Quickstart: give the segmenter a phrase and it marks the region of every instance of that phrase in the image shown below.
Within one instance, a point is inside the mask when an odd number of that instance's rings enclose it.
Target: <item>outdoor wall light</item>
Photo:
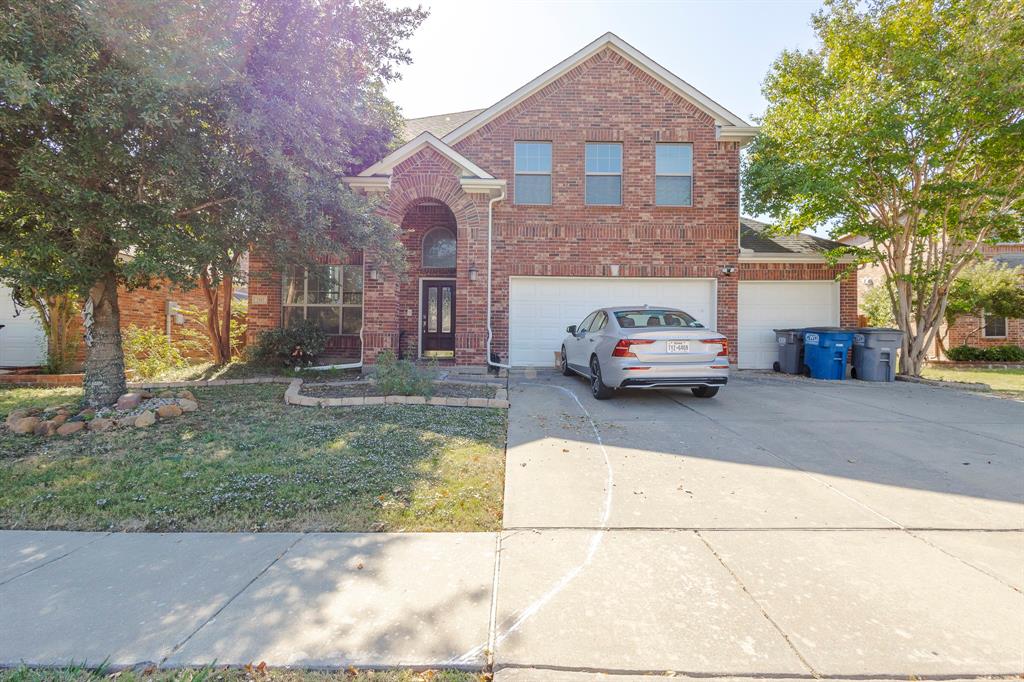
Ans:
[[[614,277],[618,277],[620,273],[620,265],[616,264],[609,265],[610,275]]]
[[[477,269],[474,264],[469,266],[468,272],[468,276],[470,281],[476,281],[478,273]]]
[[[722,269],[722,273],[727,276],[734,274],[737,270],[737,268],[733,266],[724,266]]]
[[[376,265],[370,265],[368,275],[371,280],[376,281],[379,279],[380,274],[378,270]]]

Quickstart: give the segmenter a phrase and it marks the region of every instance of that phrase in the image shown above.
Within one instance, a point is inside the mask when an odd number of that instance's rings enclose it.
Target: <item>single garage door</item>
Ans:
[[[0,325],[4,325],[0,330],[0,367],[14,367],[37,366],[45,363],[45,338],[42,328],[34,311],[29,309],[21,309],[16,311],[9,288],[0,286]]]
[[[603,307],[642,305],[674,307],[684,310],[709,327],[714,328],[717,318],[715,302],[715,279],[628,278],[513,277],[510,279],[509,324],[510,363],[515,366],[552,366],[555,352],[559,350],[568,325],[580,323],[592,310]]]
[[[738,286],[738,367],[742,369],[769,369],[777,359],[777,347],[774,329],[813,326],[839,326],[839,286],[836,281],[780,282],[740,282]]]

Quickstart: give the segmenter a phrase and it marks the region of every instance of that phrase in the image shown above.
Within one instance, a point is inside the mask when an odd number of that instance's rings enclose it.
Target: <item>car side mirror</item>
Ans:
[[[566,329],[567,333],[572,334],[570,335],[575,335],[577,330],[577,326],[575,325],[568,325]]]

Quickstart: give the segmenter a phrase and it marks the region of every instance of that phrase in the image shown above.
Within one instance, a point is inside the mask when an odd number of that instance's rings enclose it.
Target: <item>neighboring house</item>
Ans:
[[[151,289],[136,289],[129,291],[122,287],[119,291],[120,318],[122,332],[131,325],[163,331],[174,343],[185,339],[182,332],[188,325],[199,331],[203,328],[181,312],[187,309],[206,310],[205,298],[201,290],[197,288],[188,290],[164,285]],[[39,367],[46,364],[46,337],[34,309],[17,307],[12,299],[10,288],[0,285],[0,325],[5,325],[0,331],[0,368],[16,368]],[[78,361],[83,362],[85,358],[84,342],[79,348]],[[194,352],[190,355],[202,355]]]
[[[386,348],[410,359],[436,357],[460,365],[485,365],[489,357],[512,366],[551,365],[567,328],[601,305],[644,304],[680,307],[728,337],[730,357],[742,367],[770,367],[777,354],[773,327],[856,323],[856,282],[828,264],[820,252],[832,243],[808,235],[772,238],[762,233],[764,225],[739,217],[740,150],[757,130],[614,35],[608,33],[489,108],[406,121],[406,143],[346,183],[355,190],[380,198],[380,212],[402,228],[410,268],[403,280],[378,263],[373,254],[324,255],[321,267],[281,271],[257,251],[250,261],[249,335],[301,318],[316,319],[330,335],[333,353],[370,364]]]
[[[971,315],[959,316],[952,326],[943,325],[942,332],[946,348],[962,345],[981,347],[1010,344],[1024,346],[1024,320],[986,315],[984,319]],[[1024,266],[1024,243],[1003,243],[994,245],[985,244],[980,247],[980,253],[985,257],[1012,267]],[[859,302],[872,287],[885,285],[885,272],[879,264],[859,265],[857,272],[857,295]],[[862,246],[868,243],[869,239],[859,236],[841,238],[842,243],[854,246]],[[929,352],[929,358],[939,358],[938,343]]]

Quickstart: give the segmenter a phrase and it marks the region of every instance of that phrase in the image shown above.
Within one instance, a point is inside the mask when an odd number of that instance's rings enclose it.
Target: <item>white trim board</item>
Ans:
[[[411,157],[425,147],[431,147],[460,167],[464,177],[472,177],[484,180],[494,180],[495,178],[447,144],[429,132],[425,131],[389,154],[380,161],[361,172],[357,177],[361,178],[390,175],[394,167]]]
[[[580,50],[444,136],[442,140],[449,145],[453,145],[567,73],[572,69],[606,47],[614,50],[702,111],[713,117],[720,128],[721,139],[745,142],[752,138],[759,128],[751,125],[660,65],[613,33],[609,31]]]

